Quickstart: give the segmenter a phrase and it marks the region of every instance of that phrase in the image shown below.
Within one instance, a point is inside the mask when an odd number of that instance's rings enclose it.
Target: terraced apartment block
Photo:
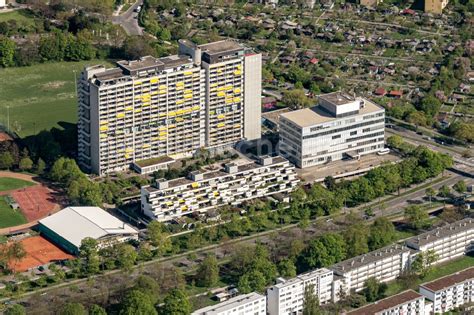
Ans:
[[[82,73],[78,85],[79,103],[78,142],[79,162],[85,170],[101,175],[115,171],[127,170],[133,163],[152,160],[161,157],[181,158],[192,155],[198,148],[205,147],[220,148],[232,145],[241,140],[254,140],[260,137],[261,55],[250,53],[246,48],[234,41],[226,40],[203,45],[196,45],[188,41],[180,41],[180,54],[161,58],[146,56],[138,60],[117,62],[117,68],[107,69],[102,66],[86,67]]]
[[[248,162],[240,164],[232,163],[226,164],[224,170],[202,172],[198,171],[190,173],[188,177],[169,180],[161,179],[151,186],[145,186],[141,188],[141,203],[143,213],[152,219],[160,221],[169,221],[194,212],[204,212],[223,205],[238,205],[247,200],[291,191],[295,188],[299,181],[292,165],[285,159],[281,157],[270,157],[266,156],[260,158],[258,162]]]

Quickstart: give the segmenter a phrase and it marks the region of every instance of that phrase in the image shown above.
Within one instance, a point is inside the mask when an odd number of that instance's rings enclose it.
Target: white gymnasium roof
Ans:
[[[82,240],[87,237],[98,239],[107,235],[118,234],[139,234],[135,229],[98,207],[68,207],[38,222],[79,248]]]

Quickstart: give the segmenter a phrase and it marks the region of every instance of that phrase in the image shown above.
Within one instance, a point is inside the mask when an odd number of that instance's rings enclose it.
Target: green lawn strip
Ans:
[[[20,210],[15,210],[10,207],[5,200],[3,196],[0,196],[0,228],[3,228],[10,227],[22,224],[27,223],[26,219],[23,215]]]
[[[75,94],[74,71],[78,77],[82,69],[87,65],[103,64],[110,65],[107,61],[100,60],[89,60],[91,61],[45,63],[27,67],[15,67],[0,70],[0,96],[0,124],[7,125],[7,107],[9,107],[10,127],[22,137],[34,134],[44,129],[48,130],[54,127],[59,127],[58,122],[77,123],[77,102]]]
[[[467,268],[474,266],[474,256],[465,256],[456,260],[435,266],[435,269],[423,279],[417,279],[413,286],[411,288],[418,292],[418,286],[421,284],[432,281],[439,278],[455,273]],[[388,288],[385,294],[387,296],[392,296],[401,292],[409,288],[404,287],[401,282],[397,280],[388,284]]]
[[[28,11],[24,10],[17,10],[13,11],[1,13],[0,14],[0,22],[6,22],[12,20],[13,20],[23,25],[29,26],[33,26],[35,25],[35,21],[34,19]]]
[[[5,191],[12,190],[22,188],[35,185],[35,183],[19,179],[13,178],[3,177],[1,178],[0,179],[0,193],[1,191]]]

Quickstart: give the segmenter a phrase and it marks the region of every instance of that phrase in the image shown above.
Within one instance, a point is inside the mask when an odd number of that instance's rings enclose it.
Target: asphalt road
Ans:
[[[112,23],[118,25],[122,26],[122,27],[128,35],[143,35],[143,29],[139,26],[137,16],[139,15],[135,11],[136,8],[143,5],[143,0],[139,0],[134,4],[125,12],[120,15],[112,17]]]

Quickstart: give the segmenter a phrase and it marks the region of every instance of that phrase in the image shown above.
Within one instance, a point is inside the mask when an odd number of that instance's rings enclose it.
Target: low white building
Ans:
[[[428,299],[433,302],[433,312],[437,314],[447,312],[466,304],[474,302],[474,267],[467,269],[460,272],[420,285],[419,292]]]
[[[469,218],[447,225],[443,226],[417,236],[411,238],[406,241],[406,245],[411,248],[424,252],[432,249],[438,256],[436,263],[440,263],[460,257],[470,252],[474,251],[474,219]]]
[[[405,270],[409,267],[411,250],[404,246],[396,244],[385,247],[338,263],[330,267],[336,275],[343,277],[342,291],[348,294],[360,291],[364,288],[364,283],[370,278],[374,277],[381,282],[387,282],[396,279]]]
[[[201,172],[197,171],[190,173],[188,178],[181,178],[170,180],[158,180],[153,186],[145,186],[141,188],[141,201],[143,213],[152,219],[160,221],[168,221],[195,212],[204,212],[223,205],[238,205],[247,200],[282,193],[291,192],[297,185],[299,181],[293,166],[285,159],[281,157],[271,157],[265,156],[260,158],[258,162],[245,162],[240,164],[234,163],[227,164],[223,170]]]
[[[431,304],[425,305],[425,301],[424,296],[412,290],[408,290],[398,294],[378,301],[352,311],[348,312],[347,315],[393,315],[397,314],[410,315],[429,315],[431,310]]]
[[[323,268],[314,271],[302,274],[294,278],[287,280],[281,278],[277,280],[278,283],[267,289],[267,307],[269,315],[284,315],[297,314],[301,313],[303,309],[305,288],[310,285],[314,285],[314,292],[321,304],[324,304],[333,301],[333,292],[332,288],[333,278],[333,271]]]
[[[203,308],[195,311],[190,315],[266,315],[266,297],[254,292],[252,293],[238,296],[221,303]]]
[[[382,150],[384,146],[385,109],[366,99],[353,97],[340,92],[336,92],[319,96],[319,102],[317,106],[289,112],[280,115],[280,154],[286,157],[298,167],[304,168],[346,158],[355,158]]]
[[[81,245],[82,240],[86,238],[92,238],[98,241],[100,247],[108,246],[130,240],[138,240],[138,231],[99,207],[68,207],[60,211],[39,221],[39,229],[40,233],[70,253],[77,254]]]

